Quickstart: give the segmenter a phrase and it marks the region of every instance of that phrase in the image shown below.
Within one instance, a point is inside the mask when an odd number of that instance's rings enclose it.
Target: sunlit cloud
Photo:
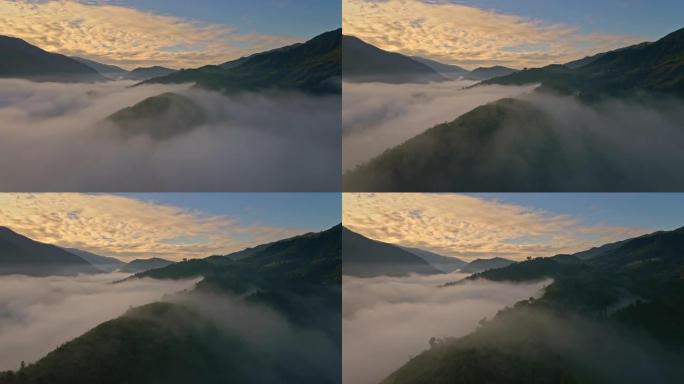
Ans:
[[[467,195],[451,194],[417,194],[405,193],[361,194],[345,193],[343,199],[343,224],[349,228],[373,239],[406,246],[418,247],[447,255],[461,257],[465,259],[500,256],[518,259],[576,252],[607,243],[647,233],[648,229],[600,225],[585,225],[580,218],[567,215],[560,215],[532,208]]]
[[[138,66],[161,65],[176,68],[196,67],[208,64],[218,64],[244,55],[293,43],[297,40],[292,37],[243,33],[230,26],[199,21],[141,11],[133,8],[103,3],[83,3],[75,1],[14,1],[0,0],[0,34],[21,38],[43,49],[64,54],[85,57],[105,63],[119,65],[130,68]]]
[[[5,226],[32,239],[65,247],[74,247],[107,256],[115,256],[123,259],[132,258],[164,257],[174,259],[204,257],[216,254],[224,254],[301,233],[302,229],[256,225],[246,225],[236,218],[191,210],[181,207],[160,204],[119,195],[45,194],[0,194],[0,226]]]
[[[637,43],[645,40],[634,36],[622,36],[594,33],[582,33],[574,26],[547,22],[440,0],[425,1],[417,0],[343,0],[343,27],[345,34],[354,35],[386,50],[422,56],[470,68],[478,66],[503,65],[520,68],[542,66],[554,63],[563,63],[589,55]]]

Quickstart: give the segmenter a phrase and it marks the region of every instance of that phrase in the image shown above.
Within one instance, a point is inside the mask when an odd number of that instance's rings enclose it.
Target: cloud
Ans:
[[[469,333],[477,327],[478,321],[485,317],[491,318],[499,310],[520,300],[538,295],[548,281],[531,284],[510,284],[479,281],[443,288],[438,286],[446,282],[459,280],[465,275],[456,274],[434,276],[413,276],[405,278],[382,277],[369,279],[362,279],[344,276],[343,281],[343,384],[372,384],[377,383],[409,360],[413,356],[429,348],[428,340],[432,337],[458,337]]]
[[[427,57],[448,63],[469,67],[499,65],[518,67],[537,67],[555,63],[563,63],[589,55],[641,42],[641,38],[630,36],[619,36],[596,33],[581,33],[573,26],[551,23],[444,1],[398,0],[343,0],[343,27],[345,34],[354,35],[386,50]]]
[[[515,87],[493,86],[482,86],[469,89],[464,88],[475,83],[470,81],[454,81],[442,83],[414,84],[345,83],[342,112],[343,139],[342,140],[343,170],[349,170],[381,154],[384,150],[394,147],[436,125],[453,120],[478,106],[503,98],[523,94],[532,90],[534,86]]]
[[[137,306],[160,300],[164,295],[192,287],[197,282],[193,280],[179,281],[160,281],[144,279],[118,284],[110,283],[126,276],[119,274],[40,278],[21,276],[0,276],[0,359],[0,371],[18,369],[21,361],[28,363],[34,362],[62,344],[84,333],[99,324],[123,314],[130,306]]]
[[[138,66],[163,65],[177,68],[202,66],[208,64],[218,64],[244,55],[294,43],[296,39],[284,36],[273,36],[243,33],[229,26],[203,22],[147,12],[124,6],[91,2],[87,4],[76,1],[44,1],[38,2],[21,0],[0,2],[0,22],[2,34],[21,38],[43,49],[69,55],[82,56],[105,63],[120,65],[131,68]]]
[[[123,196],[98,194],[0,194],[0,223],[28,237],[38,241],[87,250],[99,254],[124,258],[160,256],[174,259],[204,257],[214,254],[223,254],[298,234],[302,231],[295,228],[282,228],[241,224],[239,220],[221,215],[213,215],[168,205],[164,205]],[[179,239],[198,239],[201,241],[179,241]]]
[[[501,256],[516,259],[522,259],[528,256],[536,257],[581,251],[596,246],[649,232],[645,229],[583,224],[578,218],[467,195],[445,194],[384,193],[380,194],[344,193],[343,198],[343,224],[349,228],[373,239],[396,244],[421,248],[443,254],[465,258]]]
[[[157,85],[129,87],[130,82],[112,82],[104,84],[70,84],[34,83],[22,80],[0,80],[0,191],[90,191],[111,192],[134,191],[174,192],[191,191],[334,191],[340,189],[341,147],[341,96],[313,96],[285,92],[228,96],[215,92],[191,89],[186,85]],[[164,140],[154,140],[145,134],[126,139],[114,133],[102,121],[115,112],[163,92],[175,92],[186,96],[207,117],[206,121],[183,134]],[[145,127],[152,131],[168,131],[178,120],[172,112]]]

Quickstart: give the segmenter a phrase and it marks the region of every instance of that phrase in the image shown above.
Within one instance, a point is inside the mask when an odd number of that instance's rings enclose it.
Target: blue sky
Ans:
[[[680,28],[684,27],[684,1],[677,0],[531,0],[455,0],[451,2],[474,6],[541,20],[548,22],[559,22],[579,27],[582,32],[591,33],[595,32],[622,35],[631,35],[642,36],[654,40]]]
[[[226,24],[237,28],[243,33],[254,33],[274,35],[286,35],[304,38],[309,38],[326,31],[339,28],[341,24],[341,4],[339,0],[195,0],[188,1],[169,0],[118,0],[109,2],[115,4],[134,7],[138,9],[181,17],[216,23]]]
[[[337,193],[142,193],[140,194],[122,194],[125,196],[147,201],[200,211],[207,214],[214,214],[225,215],[239,220],[242,225],[266,225],[276,227],[300,228],[305,230],[316,231],[327,229],[341,222],[341,195]]]
[[[670,230],[684,226],[684,194],[652,193],[552,193],[502,193],[500,194],[476,194],[475,196],[547,211],[553,214],[570,215],[587,225],[607,225],[649,229],[654,230]]]

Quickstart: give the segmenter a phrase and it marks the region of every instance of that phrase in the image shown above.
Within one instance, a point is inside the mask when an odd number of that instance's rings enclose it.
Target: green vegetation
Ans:
[[[320,233],[312,233],[252,248],[247,257],[213,256],[205,259],[185,261],[141,273],[131,278],[176,279],[203,276],[203,280],[191,291],[178,294],[166,301],[131,309],[125,315],[102,324],[83,335],[63,345],[42,359],[15,372],[0,373],[0,384],[27,383],[33,384],[126,383],[224,383],[228,382],[311,383],[339,383],[341,372],[337,360],[340,356],[330,356],[330,349],[340,352],[341,344],[341,242],[341,225]],[[239,316],[246,306],[258,304],[252,317],[242,320],[252,336],[239,331],[240,327],[223,318],[220,311],[236,312]],[[325,339],[335,344],[312,354],[309,361],[290,356],[289,350],[307,350],[307,343]],[[263,317],[286,318],[288,331],[297,335],[295,339],[286,338],[279,329],[259,329],[270,324]],[[254,341],[250,339],[261,334],[272,335],[269,339]],[[242,303],[238,305],[221,304],[225,300],[236,300]],[[312,344],[314,350],[320,346]]]
[[[194,83],[198,87],[230,93],[245,91],[294,90],[317,94],[340,93],[341,64],[341,29],[322,34],[302,44],[298,44],[254,55],[221,65],[214,65],[193,69],[181,70],[165,76],[157,77],[143,83]]]
[[[389,384],[430,382],[435,383],[618,383],[631,382],[678,383],[684,371],[684,261],[684,228],[673,231],[656,233],[593,249],[591,257],[585,258],[586,253],[532,259],[474,275],[470,279],[517,282],[553,278],[553,283],[546,288],[542,297],[523,301],[501,311],[490,321],[484,319],[476,331],[462,338],[433,341],[429,350],[412,359],[383,382]]]

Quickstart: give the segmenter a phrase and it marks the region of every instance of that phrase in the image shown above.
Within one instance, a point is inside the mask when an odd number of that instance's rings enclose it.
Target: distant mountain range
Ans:
[[[142,81],[149,80],[157,77],[166,76],[176,72],[176,70],[169,68],[158,66],[153,66],[151,67],[138,67],[127,73],[123,77],[127,79]]]
[[[193,291],[176,294],[176,299],[135,308],[118,318],[104,323],[58,348],[39,361],[17,372],[0,373],[0,383],[48,383],[59,384],[100,383],[104,384],[135,383],[199,383],[252,382],[338,384],[342,373],[338,356],[328,356],[329,350],[341,350],[341,224],[326,231],[307,234],[252,248],[245,252],[177,263],[136,275],[134,278],[176,279],[199,276],[205,277]],[[299,341],[316,340],[321,344],[312,344],[316,349],[314,355],[332,364],[312,364],[325,369],[313,369],[292,363],[291,348],[302,349],[287,340],[268,339],[265,346],[260,344],[263,339],[232,331],[233,323],[224,328],[215,318],[220,312],[212,313],[213,308],[220,307],[223,300],[239,300],[244,304],[235,306],[236,312],[257,304],[268,308],[260,310],[264,317],[243,319],[238,312],[233,317],[239,321],[250,321],[250,332],[280,335],[283,330],[268,328],[273,325],[267,319],[275,315],[288,320],[288,332],[296,332]],[[269,351],[268,357],[258,352],[265,348]],[[320,340],[324,334],[332,347]]]
[[[467,262],[455,257],[445,256],[422,249],[410,247],[400,247],[403,249],[417,256],[426,261],[434,267],[443,272],[450,273],[459,270],[468,264]]]
[[[659,383],[678,383],[684,370],[684,275],[684,227],[673,231],[661,231],[611,244],[575,254],[531,259],[474,275],[469,278],[514,283],[553,279],[540,298],[521,301],[512,307],[503,309],[491,321],[484,320],[476,331],[464,337],[440,340],[429,350],[417,356],[382,382],[390,384],[465,382],[474,383],[483,378],[489,383],[534,382],[642,382],[646,376]],[[650,364],[643,364],[643,356],[651,356]],[[565,342],[567,335],[572,335],[572,343]],[[611,369],[605,369],[609,361]]]
[[[484,259],[482,258],[471,261],[460,269],[460,272],[465,273],[477,273],[493,269],[503,268],[516,262],[511,260],[499,257],[494,258]]]
[[[161,83],[165,84],[178,83],[193,83],[199,87],[229,93],[244,91],[291,90],[317,94],[335,94],[341,92],[341,29],[324,33],[306,42],[260,53],[222,64],[205,66],[200,68],[183,70],[149,80],[143,83]]]
[[[170,265],[175,264],[175,262],[160,258],[150,258],[148,259],[135,259],[122,266],[120,266],[118,270],[121,272],[135,274],[144,272],[155,269],[162,268],[166,267]]]
[[[518,85],[540,83],[544,89],[567,94],[574,94],[586,99],[593,99],[605,96],[625,96],[637,91],[644,91],[684,96],[684,29],[680,29],[653,43],[644,43],[604,53],[563,65],[554,65],[542,68],[529,69],[506,76],[485,81],[484,84]]]
[[[356,37],[345,35],[342,39],[343,52],[342,63],[343,80],[353,82],[377,82],[401,84],[406,83],[423,83],[448,81],[461,78],[478,81],[489,79],[498,76],[502,76],[517,72],[513,69],[499,66],[486,68],[478,68],[472,71],[467,70],[458,66],[446,64],[430,59],[414,56],[410,57],[399,53],[386,51],[367,43]]]
[[[393,276],[406,276],[410,274],[421,274],[425,275],[443,273],[420,257],[398,246],[373,240],[343,227],[342,232],[343,274],[358,277]]]
[[[551,114],[530,101],[519,99],[502,99],[476,108],[452,121],[433,127],[346,173],[343,179],[343,189],[350,192],[357,191],[459,191],[463,192],[488,190],[507,191],[608,191],[649,190],[651,183],[643,183],[643,175],[637,175],[625,167],[615,155],[611,157],[597,137],[600,132],[587,132],[569,143],[565,133],[556,128],[558,123]],[[516,85],[541,84],[535,93],[542,97],[550,92],[557,95],[575,95],[574,99],[590,108],[606,96],[623,100],[648,101],[650,95],[657,100],[661,94],[673,97],[684,97],[684,29],[673,33],[654,43],[642,44],[598,55],[573,64],[574,69],[563,65],[553,65],[542,68],[529,69],[484,81],[480,84]],[[655,188],[677,190],[681,183],[675,178]],[[501,138],[505,138],[506,148],[501,148]],[[577,155],[577,148],[581,148],[581,156]]]
[[[73,248],[64,248],[64,250],[81,258],[89,263],[96,268],[104,272],[113,272],[118,270],[126,265],[126,263],[116,258],[112,257],[108,257],[97,255],[93,253]]]
[[[19,234],[6,227],[0,227],[0,275],[9,275],[16,274],[32,276],[39,276],[62,275],[91,274],[101,272],[83,259],[56,246],[35,241]]]
[[[59,54],[47,52],[20,39],[6,36],[0,36],[0,53],[2,57],[0,61],[0,78],[16,78],[37,81],[76,82],[93,82],[106,81],[107,79],[98,72],[89,66],[66,56]]]

